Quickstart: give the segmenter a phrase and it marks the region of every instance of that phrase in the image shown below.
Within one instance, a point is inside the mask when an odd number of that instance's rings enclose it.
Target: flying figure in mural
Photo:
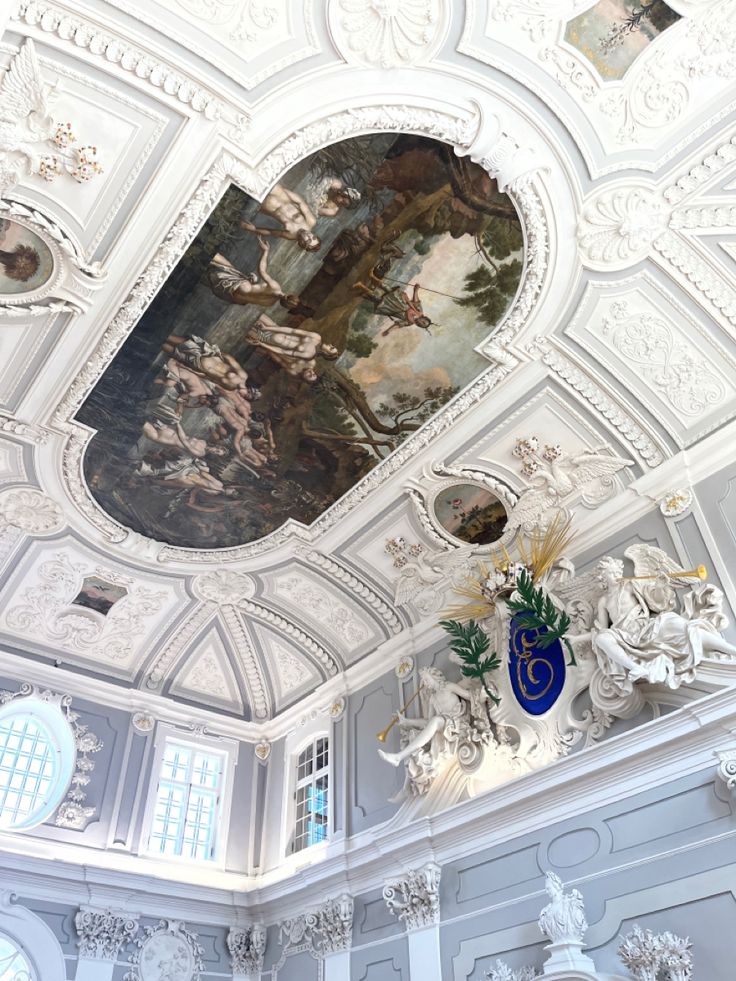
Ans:
[[[381,332],[381,336],[386,336],[396,329],[411,326],[416,326],[430,333],[431,319],[424,313],[421,301],[419,298],[420,284],[414,284],[411,296],[401,290],[399,286],[391,287],[386,286],[375,276],[371,276],[376,285],[371,287],[361,282],[356,282],[353,288],[360,293],[373,304],[375,314],[387,317],[392,320],[392,324]]]
[[[258,241],[261,251],[257,272],[244,273],[234,267],[230,261],[218,252],[208,266],[208,276],[210,287],[214,295],[228,303],[266,307],[278,302],[292,313],[310,317],[315,311],[302,303],[297,295],[284,293],[280,283],[268,272],[269,243],[259,234]]]
[[[340,354],[336,347],[323,341],[321,335],[313,331],[277,325],[268,315],[262,314],[257,321],[246,330],[245,340],[265,353],[288,374],[311,383],[317,380],[316,361],[318,355],[328,360],[336,360]]]

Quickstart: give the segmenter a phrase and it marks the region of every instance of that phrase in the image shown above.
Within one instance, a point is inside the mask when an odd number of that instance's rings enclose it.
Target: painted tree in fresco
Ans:
[[[671,9],[664,0],[651,0],[636,5],[629,11],[628,15],[614,24],[608,34],[600,41],[600,48],[605,54],[619,46],[623,45],[629,36],[641,30],[645,21],[649,22],[656,32],[660,33],[680,19],[680,15]]]
[[[23,244],[19,244],[11,251],[0,250],[0,262],[7,277],[16,281],[25,282],[33,277],[38,270],[40,262],[39,254],[33,247]]]
[[[461,306],[476,307],[481,320],[490,326],[497,324],[516,293],[521,275],[522,265],[518,258],[507,261],[510,255],[521,251],[523,242],[519,223],[496,217],[489,219],[486,229],[476,238],[478,254],[484,259],[483,263],[465,277],[465,295],[457,301]]]

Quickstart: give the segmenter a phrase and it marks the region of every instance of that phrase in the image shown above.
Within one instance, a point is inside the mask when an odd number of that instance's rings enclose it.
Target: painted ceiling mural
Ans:
[[[294,167],[260,203],[231,185],[76,417],[96,431],[85,457],[85,477],[96,500],[117,521],[148,537],[182,547],[226,547],[258,540],[292,518],[308,525],[488,366],[475,348],[503,318],[517,292],[523,269],[523,235],[515,206],[481,167],[455,155],[451,147],[426,138],[386,133],[347,140],[317,152]]]

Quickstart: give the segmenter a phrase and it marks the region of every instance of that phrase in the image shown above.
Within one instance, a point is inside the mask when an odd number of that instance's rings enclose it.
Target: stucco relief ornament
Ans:
[[[383,888],[383,896],[390,911],[405,924],[407,932],[439,923],[440,909],[439,889],[441,874],[441,867],[431,862],[421,868],[409,871],[405,876],[390,882]]]
[[[393,559],[393,566],[400,571],[394,587],[394,598],[396,605],[401,606],[412,603],[422,615],[432,614],[440,608],[447,589],[459,584],[471,569],[474,563],[473,555],[476,550],[474,546],[448,548],[444,551],[429,551],[420,543],[407,544],[403,538],[398,537],[386,540],[385,550]]]
[[[693,976],[693,964],[692,945],[688,938],[681,938],[668,931],[661,934],[655,934],[636,925],[631,933],[622,938],[618,951],[621,961],[637,981],[658,981],[664,977],[668,981],[690,981]]]
[[[114,962],[121,947],[135,937],[139,929],[138,916],[132,916],[126,913],[109,910],[100,910],[81,908],[75,916],[75,928],[78,935],[79,957]]]
[[[255,747],[254,752],[258,760],[263,763],[267,761],[271,753],[271,743],[266,740],[260,740]]]
[[[509,514],[507,529],[520,528],[527,532],[544,526],[569,504],[580,498],[587,507],[596,507],[615,494],[616,488],[614,475],[625,467],[633,465],[633,461],[610,454],[605,446],[569,454],[558,444],[547,444],[542,449],[536,436],[516,440],[512,454],[522,461],[521,472],[530,485],[521,495]]]
[[[241,975],[259,975],[262,970],[266,941],[266,929],[260,924],[255,924],[245,927],[232,927],[227,936],[227,944],[231,959],[232,972],[234,976]]]
[[[64,526],[64,520],[60,507],[50,498],[41,491],[31,488],[12,488],[0,494],[0,531],[9,526],[17,528],[29,535],[38,536],[54,534]]]
[[[719,766],[717,772],[718,778],[725,784],[727,789],[736,797],[736,750],[725,751],[717,752],[716,755],[719,761]]]
[[[249,599],[254,595],[255,589],[254,583],[249,577],[231,570],[222,569],[197,576],[193,583],[194,592],[204,601],[214,603],[219,606],[232,605],[237,605],[244,600]]]
[[[513,970],[508,965],[497,959],[495,966],[486,972],[485,977],[488,981],[534,981],[540,976],[534,969],[529,967]]]
[[[694,498],[692,490],[688,488],[677,488],[665,494],[661,499],[659,503],[659,507],[662,514],[666,517],[677,517],[686,513],[692,505]]]
[[[333,0],[336,5],[335,20],[339,30],[346,37],[345,52],[347,57],[356,57],[368,65],[389,68],[414,64],[426,55],[437,38],[440,16],[440,5],[437,0]]]
[[[320,935],[320,945],[319,950],[322,955],[349,950],[352,943],[352,932],[354,905],[352,897],[347,894],[342,894],[335,899],[330,900],[320,906],[317,913],[318,924],[317,929]]]
[[[86,788],[89,784],[91,774],[96,764],[89,756],[98,752],[103,748],[103,743],[87,726],[78,722],[79,716],[68,708],[72,700],[67,695],[66,710],[67,718],[73,729],[77,752],[75,771],[66,798],[57,810],[54,823],[59,827],[82,831],[96,812],[96,807],[86,805]]]
[[[195,935],[189,932],[182,922],[174,920],[162,920],[155,926],[146,927],[134,942],[137,948],[129,958],[131,966],[124,976],[124,981],[198,981],[204,969],[202,957],[204,952]]]
[[[97,148],[90,146],[74,147],[76,138],[69,123],[58,124],[51,116],[51,108],[56,96],[56,85],[45,84],[32,40],[27,39],[0,82],[0,196],[4,196],[25,177],[36,174],[49,182],[66,173],[82,184],[102,172],[96,158]]]
[[[585,204],[578,226],[577,233],[579,250],[584,263],[591,268],[610,270],[624,269],[645,258],[648,254],[653,244],[667,229],[670,210],[662,199],[655,193],[644,188],[628,186],[612,190],[604,189],[594,194]]]

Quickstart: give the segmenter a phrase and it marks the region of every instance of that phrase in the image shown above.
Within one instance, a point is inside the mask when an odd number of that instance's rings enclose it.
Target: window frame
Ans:
[[[332,732],[323,725],[303,736],[293,749],[287,747],[288,806],[285,810],[284,841],[282,852],[285,858],[297,861],[309,854],[314,855],[316,850],[321,850],[327,847],[333,835],[333,804],[334,794],[333,771],[333,743]],[[295,849],[297,831],[297,801],[298,791],[301,786],[315,786],[316,781],[320,775],[327,775],[327,817],[325,837],[321,840]],[[300,780],[298,776],[299,759],[304,750],[310,746],[314,747],[316,757],[316,747],[319,740],[325,740],[327,744],[327,765],[320,770],[313,770],[309,778]]]
[[[74,730],[61,705],[54,701],[43,700],[35,695],[13,697],[0,708],[0,723],[9,719],[26,716],[33,719],[45,729],[48,734],[55,757],[55,779],[43,805],[18,823],[5,826],[0,816],[0,833],[17,833],[31,830],[40,826],[50,819],[65,799],[76,769],[77,748]]]
[[[166,723],[158,723],[154,747],[154,753],[139,846],[139,854],[161,862],[191,865],[200,868],[225,869],[230,816],[238,749],[238,744],[231,740],[209,736],[192,735]],[[195,751],[204,752],[219,756],[223,759],[217,809],[214,821],[213,854],[208,858],[194,858],[184,855],[163,854],[151,843],[163,763],[166,749],[173,744]]]

